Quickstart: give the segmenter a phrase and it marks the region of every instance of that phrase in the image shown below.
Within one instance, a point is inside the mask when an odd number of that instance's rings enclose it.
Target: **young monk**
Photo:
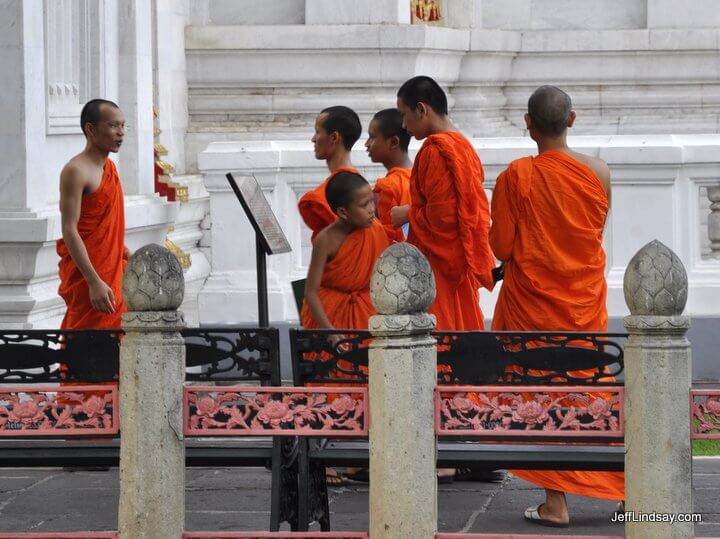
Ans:
[[[537,89],[529,99],[525,121],[530,135],[537,144],[539,155],[516,160],[499,176],[492,198],[492,224],[490,239],[494,253],[505,265],[504,282],[500,292],[493,319],[493,330],[547,330],[607,332],[605,254],[602,247],[603,231],[610,204],[611,193],[609,168],[602,160],[570,150],[567,143],[567,129],[573,126],[576,117],[569,95],[554,86],[544,86]],[[624,500],[624,473],[614,472],[551,471],[512,471],[517,476],[546,488],[546,503],[526,509],[525,518],[540,524],[552,526],[567,526],[570,518],[564,492],[614,500]]]
[[[125,120],[122,112],[115,103],[100,99],[87,102],[81,112],[81,127],[87,141],[83,151],[69,161],[62,171],[60,179],[60,208],[63,238],[57,241],[57,252],[60,257],[59,270],[60,281],[59,294],[68,306],[62,325],[62,329],[119,328],[125,306],[121,293],[123,272],[130,254],[124,242],[124,198],[122,186],[114,162],[108,158],[109,152],[119,152],[125,132]]]
[[[393,228],[390,213],[393,207],[410,204],[410,179],[412,163],[408,155],[408,150],[410,135],[402,126],[402,117],[398,109],[384,109],[375,114],[369,125],[368,132],[368,138],[365,144],[369,156],[372,162],[383,164],[388,172],[386,176],[377,180],[373,190],[376,195],[377,215],[380,221],[384,225],[389,238],[394,241],[400,242],[405,240],[405,234],[402,228]]]
[[[315,239],[305,289],[305,302],[301,315],[304,328],[347,329],[367,329],[369,317],[376,313],[369,297],[370,279],[375,262],[382,252],[390,243],[383,227],[375,217],[375,209],[372,190],[366,180],[356,172],[341,172],[334,175],[326,185],[327,202],[337,217],[335,221],[318,233]]]
[[[484,318],[479,306],[478,287],[492,290],[494,283],[491,273],[495,263],[488,241],[490,221],[489,206],[483,187],[484,172],[481,163],[473,147],[449,120],[446,94],[432,78],[418,75],[404,83],[397,94],[397,107],[403,117],[403,126],[416,139],[425,141],[415,159],[410,182],[411,204],[392,208],[392,224],[397,227],[409,222],[410,226],[408,241],[418,247],[428,259],[435,275],[437,291],[436,300],[429,310],[437,317],[437,328],[441,330],[478,330],[484,328]]]
[[[369,296],[370,279],[376,260],[390,243],[383,226],[375,217],[374,197],[368,182],[359,174],[345,171],[338,173],[327,182],[326,191],[327,202],[337,216],[337,220],[319,232],[313,243],[313,249],[305,287],[305,301],[301,314],[301,320],[304,328],[345,329],[367,329],[369,317],[376,313]],[[363,480],[363,470],[349,467],[344,475],[333,469],[327,469],[327,481],[329,485],[337,486],[348,483],[348,478]]]
[[[359,173],[352,165],[351,158],[351,149],[360,136],[362,129],[359,118],[353,110],[344,106],[335,106],[324,109],[317,117],[315,123],[315,130],[312,140],[316,159],[325,160],[330,171],[328,178],[314,189],[304,194],[297,205],[304,222],[312,232],[311,240],[314,240],[319,232],[336,220],[336,216],[326,201],[325,191],[327,183],[337,174],[341,172]]]

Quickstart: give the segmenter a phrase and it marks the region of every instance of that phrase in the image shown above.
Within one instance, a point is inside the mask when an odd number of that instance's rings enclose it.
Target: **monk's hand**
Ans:
[[[409,222],[410,205],[404,205],[402,206],[396,206],[391,209],[391,222],[393,227],[398,228]]]
[[[91,303],[94,309],[101,312],[112,313],[115,311],[115,298],[112,289],[105,283],[101,280],[89,284],[89,294]]]
[[[124,260],[129,260],[129,259],[132,255],[132,253],[127,246],[124,246],[123,257]]]
[[[334,349],[341,353],[350,350],[351,347],[349,343],[342,343],[343,340],[347,339],[347,336],[342,334],[332,334],[327,337]]]

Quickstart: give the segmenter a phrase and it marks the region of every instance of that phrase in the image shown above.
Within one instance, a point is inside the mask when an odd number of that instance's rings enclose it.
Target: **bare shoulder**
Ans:
[[[81,154],[72,158],[64,167],[60,175],[61,186],[73,187],[78,186],[84,188],[91,182],[92,176],[92,166]]]
[[[336,255],[347,236],[346,232],[339,226],[339,222],[337,221],[329,225],[319,232],[314,241],[313,248],[325,253],[329,259],[333,258]]]
[[[606,189],[608,191],[610,184],[610,169],[606,162],[599,158],[585,154],[572,151],[572,156],[590,168],[596,175]]]

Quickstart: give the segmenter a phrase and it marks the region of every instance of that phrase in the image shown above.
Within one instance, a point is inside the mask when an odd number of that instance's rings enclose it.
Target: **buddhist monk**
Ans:
[[[369,317],[376,313],[369,296],[370,280],[375,262],[390,242],[383,226],[375,217],[374,196],[369,184],[363,177],[356,173],[344,171],[336,174],[326,185],[326,201],[338,218],[318,233],[315,239],[305,287],[305,301],[301,314],[302,325],[306,328],[345,329],[367,329]],[[368,471],[350,467],[344,474],[328,467],[326,474],[328,484],[334,486],[346,484],[349,478],[367,481]],[[352,365],[343,365],[340,359],[338,366],[351,370]],[[336,342],[342,338],[335,334]],[[327,399],[333,399],[334,395],[330,394]]]
[[[353,110],[344,106],[334,106],[324,109],[317,117],[315,123],[315,131],[312,140],[316,159],[325,160],[331,174],[319,186],[303,195],[298,204],[299,211],[304,222],[312,232],[311,238],[313,242],[319,232],[336,220],[336,216],[326,201],[325,190],[328,181],[341,172],[359,173],[353,166],[351,160],[351,149],[360,136],[362,129],[359,118]]]
[[[376,209],[379,220],[384,225],[389,238],[394,241],[400,242],[405,240],[405,234],[402,228],[393,228],[390,212],[393,207],[406,205],[410,204],[410,179],[412,163],[408,155],[408,150],[410,135],[402,126],[402,116],[396,108],[381,110],[375,114],[368,127],[368,138],[365,144],[369,156],[372,162],[383,164],[387,171],[387,175],[377,180],[373,189],[376,196]]]
[[[478,288],[483,287],[491,291],[494,285],[492,274],[495,262],[488,240],[490,221],[489,205],[483,186],[484,174],[482,164],[470,142],[457,130],[448,117],[447,97],[441,87],[429,76],[417,76],[404,83],[397,94],[397,107],[403,117],[403,127],[418,140],[425,140],[414,161],[410,184],[411,205],[398,206],[391,211],[393,225],[397,227],[410,222],[408,241],[420,249],[429,261],[435,276],[437,291],[436,299],[430,310],[436,317],[438,330],[479,330],[484,328],[484,318],[479,305]]]
[[[544,86],[537,89],[529,99],[525,121],[530,135],[538,146],[538,156],[515,160],[499,177],[492,198],[492,224],[490,239],[495,256],[505,263],[504,280],[495,309],[492,326],[496,330],[606,332],[607,328],[605,254],[602,247],[603,231],[610,204],[610,174],[608,166],[600,159],[573,151],[567,145],[567,129],[573,126],[576,117],[569,95],[556,87]],[[624,499],[624,474],[611,472],[549,471],[512,471],[515,475],[546,488],[546,502],[537,507],[528,508],[524,518],[540,524],[552,526],[567,526],[570,518],[564,492],[614,500]]]
[[[373,192],[367,181],[357,173],[339,172],[326,185],[326,201],[338,218],[318,233],[314,242],[305,289],[305,302],[301,315],[303,326],[307,328],[367,329],[369,317],[376,313],[369,297],[370,279],[375,262],[382,252],[390,243],[383,226],[375,217],[375,210]]]
[[[58,292],[68,306],[61,325],[62,329],[119,328],[125,306],[121,293],[123,270],[131,253],[125,245],[124,198],[122,186],[114,162],[108,158],[110,152],[119,152],[125,132],[125,118],[117,105],[110,101],[95,99],[87,103],[81,111],[81,127],[87,141],[83,151],[69,161],[62,171],[60,179],[60,207],[62,226],[62,239],[57,241],[57,252],[60,257],[59,267],[60,285]]]

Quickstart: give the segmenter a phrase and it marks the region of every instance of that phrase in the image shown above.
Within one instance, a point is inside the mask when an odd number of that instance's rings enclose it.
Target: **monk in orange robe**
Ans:
[[[360,136],[362,129],[359,118],[353,110],[344,106],[335,106],[324,109],[317,117],[315,123],[315,131],[312,140],[316,159],[325,160],[330,171],[330,175],[320,185],[304,194],[298,204],[298,209],[303,220],[312,232],[311,240],[314,241],[318,233],[338,218],[327,203],[325,192],[327,184],[335,175],[341,172],[347,172],[358,173],[351,163],[351,149]]]
[[[307,328],[367,329],[369,317],[376,313],[369,296],[370,279],[376,260],[390,243],[383,227],[376,218],[372,191],[367,181],[359,174],[348,172],[337,173],[328,183],[326,191],[328,203],[339,218],[322,230],[315,239],[305,288],[305,302],[301,313],[302,325]]]
[[[376,313],[369,294],[370,281],[376,260],[390,243],[383,226],[375,217],[374,196],[368,183],[360,174],[349,172],[339,172],[327,183],[326,192],[327,202],[339,218],[318,233],[315,239],[305,287],[305,301],[300,315],[304,328],[343,329],[367,329],[369,318]],[[358,478],[359,469],[349,468],[346,476],[333,469],[327,469],[327,484],[335,486],[347,483],[347,477]],[[338,366],[350,369],[352,365],[343,365],[340,359]],[[328,401],[334,400],[335,394],[328,394]]]
[[[368,132],[368,138],[365,144],[369,156],[372,162],[383,164],[387,171],[386,176],[377,180],[373,190],[376,196],[376,204],[377,216],[385,228],[389,238],[394,241],[401,242],[405,240],[405,233],[402,228],[396,228],[392,225],[391,212],[393,207],[406,205],[410,204],[410,180],[412,163],[408,155],[408,150],[410,135],[402,125],[402,117],[398,109],[384,109],[375,114],[369,125]]]
[[[403,125],[410,134],[425,141],[415,159],[410,182],[411,202],[409,206],[398,206],[391,211],[394,227],[410,222],[408,242],[418,247],[428,259],[435,276],[437,292],[436,299],[430,310],[436,317],[438,330],[480,330],[484,328],[484,318],[479,305],[478,287],[492,290],[494,284],[492,273],[495,263],[488,239],[490,220],[489,204],[483,186],[484,175],[482,165],[472,145],[454,126],[448,117],[447,98],[438,84],[431,77],[419,76],[405,82],[398,92],[397,106],[403,118]]]
[[[62,224],[62,239],[57,241],[57,252],[61,259],[59,265],[60,286],[58,292],[68,307],[61,326],[65,329],[119,328],[125,307],[121,294],[123,271],[130,254],[124,242],[124,194],[115,164],[108,157],[109,153],[119,151],[125,132],[125,118],[117,105],[109,101],[97,99],[87,103],[81,113],[81,127],[87,140],[85,149],[69,161],[62,171],[60,181],[60,208]]]
[[[569,96],[553,86],[542,86],[530,98],[525,119],[530,136],[538,143],[539,156],[517,159],[499,176],[492,198],[492,224],[490,239],[494,254],[505,264],[504,279],[493,318],[492,330],[607,332],[605,254],[602,247],[603,231],[610,204],[610,174],[608,166],[599,159],[572,151],[567,144],[567,129],[573,125],[575,116]],[[624,474],[619,472],[547,471],[518,471],[513,474],[546,488],[546,502],[537,507],[528,508],[524,518],[544,525],[566,527],[570,519],[564,492],[614,500],[624,499]]]

